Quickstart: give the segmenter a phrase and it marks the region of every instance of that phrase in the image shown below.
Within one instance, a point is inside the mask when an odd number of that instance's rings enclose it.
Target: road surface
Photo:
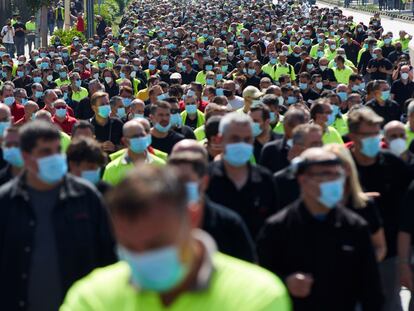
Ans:
[[[392,31],[394,35],[394,38],[397,37],[400,30],[405,30],[409,34],[414,36],[414,23],[401,20],[392,19],[386,16],[381,16],[381,23],[385,31],[383,32]],[[343,14],[347,16],[351,15],[354,17],[354,21],[358,23],[362,22],[366,25],[368,25],[370,18],[374,15],[371,13],[358,11],[341,7]],[[414,64],[414,38],[410,43],[409,48],[410,46],[410,53],[411,63]],[[318,7],[334,7],[334,5],[330,5],[326,3],[322,2],[317,2]]]

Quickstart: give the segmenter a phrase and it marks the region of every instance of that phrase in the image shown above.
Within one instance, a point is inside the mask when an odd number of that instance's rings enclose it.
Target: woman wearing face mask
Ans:
[[[352,210],[363,218],[368,222],[371,235],[371,240],[375,250],[377,261],[379,262],[383,260],[387,250],[382,222],[376,206],[372,198],[373,198],[379,195],[376,193],[364,193],[360,184],[357,170],[351,154],[349,150],[345,146],[337,144],[331,144],[324,147],[326,150],[336,154],[343,164],[346,177],[343,201],[344,206]]]
[[[303,62],[301,67],[299,71],[299,73],[306,72],[310,73],[312,75],[315,71],[315,65],[312,58],[310,57],[306,57]]]

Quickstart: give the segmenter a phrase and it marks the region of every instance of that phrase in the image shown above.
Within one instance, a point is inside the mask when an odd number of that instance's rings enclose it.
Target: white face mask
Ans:
[[[104,78],[106,82],[107,83],[111,83],[112,81],[112,77],[106,77]]]
[[[398,139],[393,139],[389,144],[390,151],[396,155],[396,156],[400,156],[406,149],[406,143],[405,139],[401,138],[396,138]]]

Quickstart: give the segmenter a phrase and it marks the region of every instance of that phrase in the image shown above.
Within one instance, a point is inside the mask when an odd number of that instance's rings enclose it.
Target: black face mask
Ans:
[[[231,97],[233,94],[233,92],[229,90],[225,89],[223,91],[224,96],[229,97]]]

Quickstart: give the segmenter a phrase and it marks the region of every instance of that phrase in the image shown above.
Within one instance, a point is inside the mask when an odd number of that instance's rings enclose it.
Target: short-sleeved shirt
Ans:
[[[378,69],[376,71],[371,73],[370,76],[372,80],[373,80],[377,79],[386,80],[387,76],[387,74],[385,73],[383,73],[378,70],[380,67],[384,67],[387,70],[389,70],[393,68],[393,66],[391,62],[386,58],[383,58],[380,60],[372,58],[368,63],[367,66],[368,67],[370,68],[373,67]]]
[[[101,142],[110,141],[115,145],[120,145],[122,136],[122,131],[123,125],[122,121],[116,118],[109,118],[105,125],[103,126],[97,123],[95,117],[91,119],[91,124],[94,126],[95,130],[95,135],[98,142]]]

